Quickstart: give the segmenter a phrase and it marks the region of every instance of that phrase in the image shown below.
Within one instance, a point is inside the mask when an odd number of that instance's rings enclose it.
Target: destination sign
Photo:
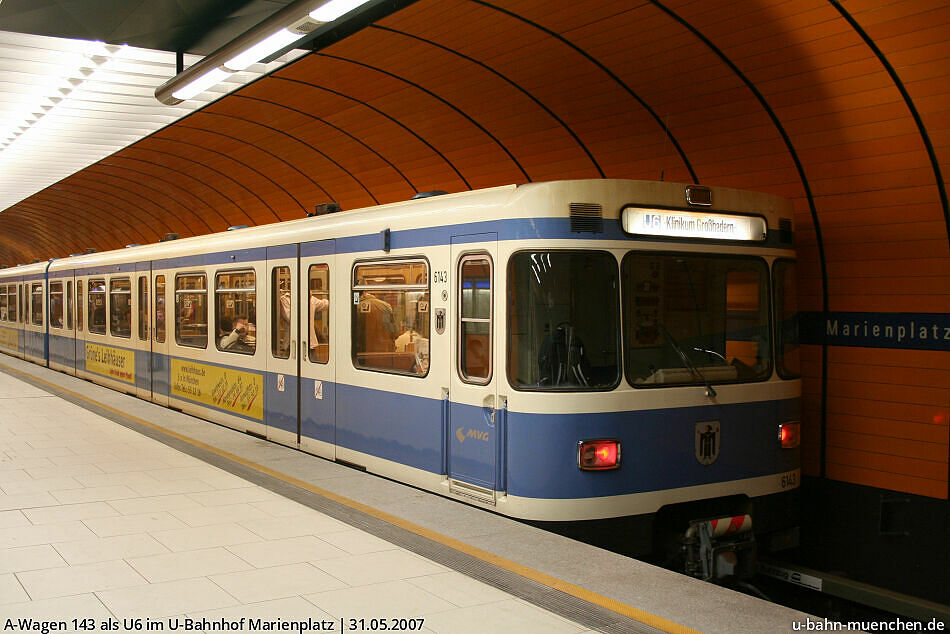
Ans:
[[[624,231],[631,234],[640,235],[720,240],[765,241],[767,228],[765,220],[760,217],[671,210],[636,208],[624,208],[622,218]]]

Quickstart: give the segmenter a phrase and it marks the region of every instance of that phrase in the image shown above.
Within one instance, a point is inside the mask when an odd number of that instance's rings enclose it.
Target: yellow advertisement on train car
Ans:
[[[86,342],[85,347],[85,370],[134,385],[135,381],[135,362],[134,351],[108,346],[95,344]]]
[[[171,359],[171,395],[207,405],[211,407],[258,420],[263,420],[263,379],[261,375],[179,359]]]
[[[15,329],[3,327],[5,328],[0,328],[0,346],[13,350],[17,350],[19,346],[19,331]]]

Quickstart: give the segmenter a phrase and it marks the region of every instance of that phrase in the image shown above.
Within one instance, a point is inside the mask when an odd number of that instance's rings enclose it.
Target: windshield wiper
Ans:
[[[729,363],[725,356],[718,352],[717,351],[700,347],[692,347],[694,351],[706,353],[708,355],[717,357],[723,361],[727,366]]]
[[[704,374],[693,365],[686,354],[664,325],[658,321],[657,324],[671,346],[678,354],[686,367],[693,375],[698,377],[704,382],[706,389],[705,395],[710,398],[714,398],[718,395]]]

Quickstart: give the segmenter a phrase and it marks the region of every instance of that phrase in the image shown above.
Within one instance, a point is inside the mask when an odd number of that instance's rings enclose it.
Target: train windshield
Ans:
[[[536,390],[609,390],[619,383],[619,311],[617,261],[611,253],[600,251],[531,251],[516,253],[510,260],[508,274],[508,316],[509,320],[508,363],[509,380],[515,389]]]
[[[768,379],[771,372],[768,276],[767,264],[759,258],[730,256],[631,252],[623,259],[625,368],[628,381],[635,387],[751,381]]]

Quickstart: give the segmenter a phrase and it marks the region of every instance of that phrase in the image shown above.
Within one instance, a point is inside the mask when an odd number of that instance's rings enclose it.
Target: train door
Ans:
[[[11,326],[16,332],[16,338],[15,347],[13,354],[21,359],[23,354],[22,310],[20,298],[22,291],[21,284],[15,282],[8,287],[8,293],[12,293],[14,297],[11,301],[8,297],[8,303],[13,302],[15,306],[11,321]]]
[[[50,367],[70,374],[75,374],[75,358],[76,350],[73,314],[74,308],[73,294],[74,290],[74,282],[72,272],[66,276],[49,279],[48,283],[49,293],[48,315],[49,335],[49,361]]]
[[[452,236],[451,259],[454,269],[451,275],[450,291],[452,295],[447,326],[451,334],[452,348],[449,386],[448,419],[448,471],[451,491],[492,503],[495,498],[495,491],[500,489],[496,463],[504,437],[504,407],[498,403],[497,374],[494,370],[493,352],[495,299],[494,264],[497,252],[496,244],[497,234]]]
[[[85,371],[86,350],[85,345],[86,298],[86,294],[85,279],[77,275],[74,280],[75,284],[76,303],[75,314],[75,368],[77,376],[82,376]]]
[[[332,341],[338,326],[332,318],[333,313],[342,314],[343,306],[330,311],[330,292],[332,257],[335,252],[334,239],[300,244],[300,278],[298,300],[301,318],[299,323],[300,375],[300,445],[305,451],[330,459],[336,458],[336,406],[335,357],[339,356]]]
[[[264,384],[264,421],[267,439],[291,446],[297,446],[299,442],[299,361],[298,357],[299,325],[299,303],[296,297],[298,290],[298,244],[267,247],[266,290],[267,301],[262,302],[267,312],[265,321],[269,329],[269,345],[265,354],[266,358]],[[266,340],[259,336],[259,344]]]
[[[6,293],[6,328],[2,329],[2,344],[8,353],[14,356],[21,357],[23,348],[20,315],[19,292],[20,285],[12,279],[8,279],[10,283],[5,287]]]
[[[20,284],[19,299],[20,297],[20,341],[19,345],[20,349],[20,358],[25,360],[28,358],[29,342],[30,304],[29,291],[30,287],[28,283],[24,282]]]
[[[132,283],[135,308],[133,315],[132,334],[135,363],[135,389],[138,397],[150,400],[152,396],[151,323],[150,262],[138,262],[135,267],[135,275]]]
[[[0,286],[0,347],[5,352],[9,354],[15,354],[18,350],[18,341],[19,337],[16,329],[15,318],[15,309],[11,309],[11,305],[15,298],[15,294],[11,300],[11,294],[14,287],[3,282]]]
[[[47,301],[45,285],[42,279],[34,279],[27,284],[29,296],[29,320],[27,326],[28,341],[26,351],[28,360],[46,365],[46,357],[48,342],[48,330],[46,322],[46,307]]]
[[[65,346],[67,359],[66,362],[68,374],[76,375],[77,360],[76,333],[76,288],[75,271],[72,271],[65,279],[65,294],[66,298],[65,315],[65,322],[67,341]]]
[[[156,403],[165,406],[169,405],[170,377],[170,362],[168,354],[167,331],[167,325],[166,318],[167,294],[167,277],[165,273],[151,273],[151,302],[149,310],[150,320],[150,337],[151,341],[150,354],[151,400]]]

